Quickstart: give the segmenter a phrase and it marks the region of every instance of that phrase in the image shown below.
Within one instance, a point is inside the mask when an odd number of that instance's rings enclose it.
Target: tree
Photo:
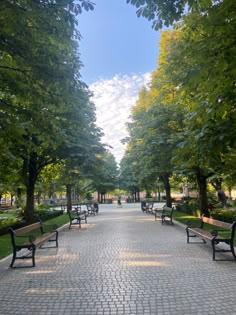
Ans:
[[[157,30],[161,29],[164,25],[168,27],[172,25],[176,22],[182,19],[188,12],[204,14],[220,3],[217,1],[211,0],[207,1],[203,0],[178,0],[174,1],[160,0],[126,0],[127,3],[131,3],[133,5],[137,8],[136,12],[138,17],[142,16],[146,18],[150,21],[153,20],[153,28]]]
[[[110,151],[106,150],[103,153],[98,155],[98,159],[99,163],[97,163],[96,168],[96,173],[92,175],[94,176],[89,177],[92,179],[91,185],[91,189],[98,192],[98,201],[103,202],[105,201],[105,197],[106,193],[110,192],[118,187],[118,175],[117,164],[113,155]]]
[[[126,190],[132,195],[132,199],[136,202],[136,201],[140,201],[140,184],[138,181],[137,171],[136,164],[137,160],[135,155],[134,157],[132,154],[133,153],[132,149],[128,148],[127,148],[123,157],[120,163],[120,164],[119,187]]]
[[[168,82],[165,71],[167,64],[170,43],[179,35],[171,31],[167,31],[162,33],[160,44],[161,48],[158,63],[158,69],[152,73],[152,78],[149,89],[142,88],[139,94],[139,98],[132,110],[132,115],[133,123],[129,125],[130,138],[129,143],[132,154],[135,158],[135,166],[137,170],[137,179],[140,185],[148,191],[156,190],[157,181],[161,181],[164,185],[166,193],[167,205],[171,207],[171,192],[170,179],[173,173],[173,164],[172,162],[173,154],[176,144],[179,140],[176,134],[182,123],[182,115],[178,112],[176,102],[177,104],[176,89],[172,82]]]
[[[207,14],[189,14],[177,28],[180,37],[172,43],[168,60],[167,74],[168,80],[178,87],[178,96],[179,110],[185,112],[183,135],[176,158],[179,167],[191,173],[194,169],[198,180],[200,195],[200,208],[203,213],[208,213],[207,190],[207,181],[214,177],[217,187],[221,186],[222,179],[225,175],[226,170],[224,166],[230,152],[235,151],[235,139],[234,135],[235,124],[234,105],[235,93],[234,84],[235,80],[234,73],[235,66],[233,60],[235,24],[235,8],[232,1],[223,1],[212,7]],[[224,41],[226,36],[228,40]]]
[[[61,158],[61,148],[68,148],[75,136],[75,131],[78,135],[87,133],[83,121],[88,122],[91,110],[87,111],[89,94],[84,84],[79,81],[80,62],[78,56],[76,39],[79,35],[76,29],[76,23],[75,14],[80,13],[82,6],[87,10],[92,8],[92,3],[88,1],[82,1],[76,5],[69,1],[53,1],[27,2],[19,0],[15,2],[4,0],[0,5],[2,19],[0,20],[1,34],[2,38],[0,46],[1,57],[0,64],[1,78],[0,101],[2,106],[0,114],[0,123],[1,127],[0,138],[4,145],[6,150],[12,158],[20,158],[22,162],[22,176],[27,192],[26,210],[25,215],[28,221],[33,221],[34,199],[34,187],[39,174],[46,165],[57,163]],[[81,126],[81,128],[71,129],[74,125]],[[74,111],[73,120],[71,114]]]

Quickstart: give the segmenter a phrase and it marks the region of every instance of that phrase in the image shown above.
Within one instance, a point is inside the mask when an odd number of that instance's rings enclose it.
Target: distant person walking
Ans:
[[[121,197],[119,195],[117,201],[118,206],[122,207],[121,202]]]
[[[223,207],[227,207],[226,206],[227,197],[223,190],[219,189],[217,193],[218,193],[218,198],[220,202],[221,202]]]

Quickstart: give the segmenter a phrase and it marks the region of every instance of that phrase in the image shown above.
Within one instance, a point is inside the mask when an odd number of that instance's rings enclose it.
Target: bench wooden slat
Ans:
[[[16,230],[14,230],[14,232],[16,236],[20,235],[25,234],[32,231],[40,228],[41,227],[41,223],[39,222],[35,222],[37,223],[34,223],[30,225],[28,225],[24,227],[20,228]]]
[[[56,231],[55,233],[45,233],[43,236],[37,237],[35,241],[33,241],[34,245],[36,246],[40,246],[47,242],[47,241],[52,240],[52,238],[57,236],[57,235]]]
[[[229,229],[231,227],[232,223],[223,222],[223,221],[216,220],[212,218],[203,217],[203,219],[202,217],[203,222],[208,224],[218,226],[216,227],[221,227],[225,229]]]

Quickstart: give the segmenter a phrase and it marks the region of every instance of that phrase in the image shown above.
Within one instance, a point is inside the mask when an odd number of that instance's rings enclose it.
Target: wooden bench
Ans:
[[[32,259],[32,266],[27,267],[35,267],[35,252],[37,247],[42,247],[42,245],[49,241],[50,242],[54,242],[56,243],[55,247],[58,247],[58,233],[56,224],[50,225],[42,223],[42,221],[40,221],[15,230],[12,228],[8,228],[11,236],[11,241],[13,249],[13,255],[10,267],[13,268],[15,260],[22,259]],[[20,242],[21,239],[24,242]]]
[[[141,208],[143,212],[150,213],[152,212],[153,206],[154,203],[152,202],[144,202],[144,200],[141,204]]]
[[[95,216],[98,212],[98,207],[96,208],[94,204],[88,203],[86,204],[87,210],[88,215],[94,215]]]
[[[187,234],[187,243],[189,243],[190,238],[197,237],[198,237],[204,242],[202,243],[210,242],[212,246],[213,252],[213,260],[215,260],[215,256],[216,252],[231,252],[234,258],[236,259],[236,255],[234,249],[234,240],[236,224],[236,220],[232,223],[228,223],[216,220],[202,216],[200,221],[200,225],[199,227],[195,227],[187,226],[186,230]],[[211,231],[204,230],[204,224],[209,224],[221,228],[216,230],[215,229],[209,230]],[[229,245],[229,249],[223,248],[216,248],[216,244],[217,245],[221,244],[222,243]]]
[[[77,207],[72,210],[68,211],[69,219],[70,220],[69,229],[73,226],[71,225],[79,225],[80,229],[81,227],[81,222],[82,220],[86,222],[84,223],[87,223],[87,215],[88,217],[87,211],[84,210],[83,212],[81,209],[81,207]]]
[[[155,213],[155,222],[157,218],[161,218],[162,226],[165,222],[169,222],[172,226],[173,224],[173,215],[174,207],[168,207],[165,205],[164,204],[163,208],[156,208],[153,210]]]

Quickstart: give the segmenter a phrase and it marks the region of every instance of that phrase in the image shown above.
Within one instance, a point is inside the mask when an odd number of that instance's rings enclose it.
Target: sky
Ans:
[[[128,135],[125,124],[129,121],[131,107],[135,105],[139,90],[150,81],[150,73],[156,68],[157,64],[159,38],[160,34],[152,29],[150,22],[143,18],[136,17],[136,7],[126,3],[126,0],[94,0],[95,6],[94,11],[84,12],[78,17],[79,28],[82,38],[79,45],[80,57],[83,66],[81,70],[82,81],[87,84],[94,95],[92,99],[96,107],[97,125],[103,129],[104,136],[101,140],[112,147],[111,151],[119,164],[124,152],[124,145],[119,141]]]

